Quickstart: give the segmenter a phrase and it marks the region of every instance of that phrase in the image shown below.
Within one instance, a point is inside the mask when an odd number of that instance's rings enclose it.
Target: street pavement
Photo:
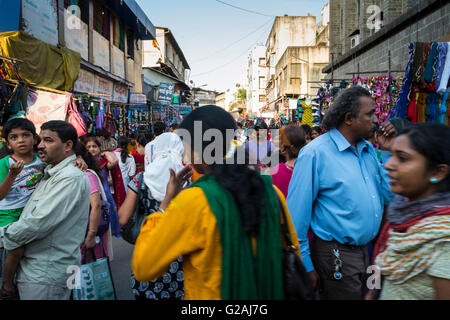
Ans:
[[[113,278],[116,294],[116,300],[134,300],[134,296],[131,290],[131,262],[134,246],[125,241],[121,238],[112,237],[113,253],[113,261],[110,263],[112,276]]]

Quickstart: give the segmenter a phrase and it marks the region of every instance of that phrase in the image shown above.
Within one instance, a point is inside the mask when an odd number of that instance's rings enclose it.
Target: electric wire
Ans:
[[[255,42],[253,42],[251,46],[245,50],[246,51],[240,54],[230,61],[224,64],[206,72],[204,72],[197,74],[191,76],[193,77],[199,76],[211,73],[223,68],[231,64],[248,52],[254,45],[256,45],[263,34],[269,30],[264,30],[264,33],[263,33],[259,36]]]
[[[204,61],[209,59],[216,54],[220,52],[222,52],[230,48],[234,45],[254,34],[254,33],[258,31],[268,24],[272,22],[272,18],[268,21],[267,21],[256,29],[252,31],[243,37],[226,46],[225,46],[221,49],[214,52],[210,54],[206,57],[202,58],[198,60],[193,61],[193,63]]]
[[[234,8],[240,10],[250,13],[259,15],[263,16],[272,17],[276,17],[273,15],[269,15],[261,13],[251,10],[236,6],[225,2],[220,0],[215,0],[215,1],[223,4]]]

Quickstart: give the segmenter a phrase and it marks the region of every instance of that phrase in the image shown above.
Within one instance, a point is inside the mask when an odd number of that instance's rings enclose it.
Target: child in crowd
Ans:
[[[13,154],[0,159],[0,228],[18,220],[28,200],[43,176],[45,165],[40,159],[38,155],[34,153],[34,146],[37,144],[38,138],[34,124],[29,120],[21,118],[16,118],[7,122],[3,128],[3,137],[6,141],[7,147],[12,150]],[[14,276],[24,251],[23,246],[19,248],[9,251],[4,264],[4,284],[0,291],[0,299],[18,299],[18,295],[14,283]]]
[[[7,147],[11,150],[12,154],[1,159],[0,162],[0,228],[19,220],[20,216],[28,201],[44,175],[44,170],[48,164],[41,161],[39,155],[35,153],[39,138],[34,125],[30,120],[23,118],[17,118],[7,121],[3,128],[2,135],[6,142]],[[14,277],[25,248],[20,247],[16,249],[8,251],[5,261],[0,262],[4,263],[3,272],[3,286],[0,287],[0,300],[18,300],[19,296],[14,281]],[[87,166],[83,159],[78,157],[74,164],[82,170],[86,170]]]

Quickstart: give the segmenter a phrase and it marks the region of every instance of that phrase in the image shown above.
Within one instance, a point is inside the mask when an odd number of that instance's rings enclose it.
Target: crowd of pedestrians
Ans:
[[[235,121],[229,113],[216,106],[205,106],[194,110],[180,123],[168,127],[162,122],[153,123],[151,131],[114,139],[105,132],[78,138],[75,128],[63,121],[51,121],[43,125],[38,136],[32,123],[25,119],[12,119],[4,125],[2,134],[10,151],[0,161],[0,243],[2,284],[0,299],[70,299],[71,292],[67,286],[67,266],[103,257],[112,257],[111,235],[119,238],[138,212],[147,216],[134,240],[130,288],[136,299],[241,299],[286,300],[282,251],[289,249],[281,231],[285,226],[316,297],[321,300],[404,299],[450,299],[450,127],[432,123],[412,124],[403,119],[392,119],[380,124],[376,115],[377,105],[368,91],[360,86],[342,90],[327,112],[321,126],[311,127],[295,123],[267,125],[264,121]],[[104,212],[109,213],[106,223]]]

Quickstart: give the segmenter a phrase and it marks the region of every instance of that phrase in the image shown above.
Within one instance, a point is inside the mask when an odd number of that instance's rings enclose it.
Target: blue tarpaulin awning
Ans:
[[[135,0],[105,0],[105,4],[112,10],[122,19],[124,20],[126,24],[139,34],[139,37],[143,40],[156,40],[156,31],[154,26],[151,22],[147,16]]]
[[[19,1],[4,0],[0,0],[0,33],[12,31],[19,31],[19,24],[20,12],[21,2]]]

